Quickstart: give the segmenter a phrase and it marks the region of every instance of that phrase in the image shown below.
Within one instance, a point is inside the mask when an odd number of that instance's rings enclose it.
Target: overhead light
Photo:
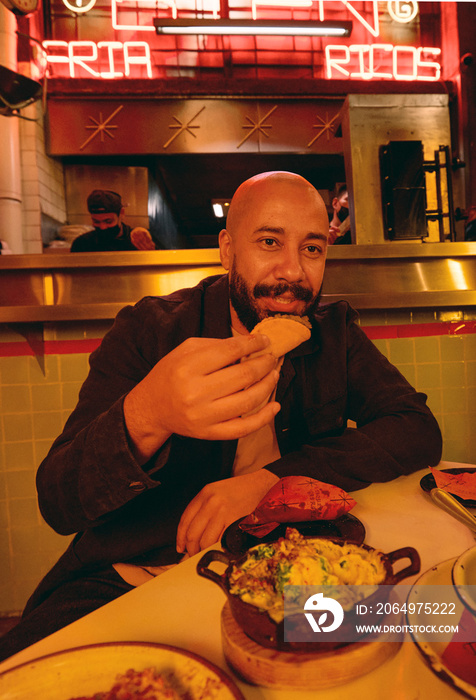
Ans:
[[[329,21],[305,21],[263,20],[198,19],[190,18],[170,19],[154,18],[154,24],[157,34],[192,35],[260,35],[283,36],[319,36],[346,37],[350,36],[352,29],[352,21],[344,21],[337,23]]]
[[[213,211],[216,218],[226,218],[230,204],[231,200],[227,199],[212,199],[212,205]]]

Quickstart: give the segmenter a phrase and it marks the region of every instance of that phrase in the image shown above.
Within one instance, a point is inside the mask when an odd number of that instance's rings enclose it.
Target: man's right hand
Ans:
[[[226,440],[239,439],[271,422],[279,409],[279,404],[273,401],[265,404],[258,412],[252,413],[272,392],[280,375],[275,368],[275,359],[268,353],[241,363],[242,358],[262,349],[270,343],[264,335],[246,335],[226,339],[189,338],[161,359],[149,373],[126,397],[124,403],[124,415],[131,442],[137,458],[142,463],[148,460],[165,442],[171,434],[210,440]]]

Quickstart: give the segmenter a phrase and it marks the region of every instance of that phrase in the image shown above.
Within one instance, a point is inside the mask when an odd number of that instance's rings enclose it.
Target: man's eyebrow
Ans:
[[[285,230],[281,227],[274,227],[265,225],[255,229],[254,234],[268,233],[272,233],[278,235],[285,235]],[[304,240],[308,241],[311,240],[320,240],[327,243],[328,237],[328,233],[311,232],[306,235]]]
[[[274,227],[266,225],[262,226],[261,226],[254,230],[254,234],[267,233],[272,233],[280,235],[284,235],[285,231],[282,227]]]
[[[325,242],[329,241],[328,240],[328,234],[320,233],[316,232],[312,232],[306,236],[306,240],[319,240]]]

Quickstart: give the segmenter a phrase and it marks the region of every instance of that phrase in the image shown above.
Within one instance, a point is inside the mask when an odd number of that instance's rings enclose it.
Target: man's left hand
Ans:
[[[193,555],[219,541],[223,532],[230,524],[252,512],[265,495],[280,478],[264,468],[254,472],[207,484],[188,505],[183,514],[178,527],[177,536],[177,551]]]
[[[155,250],[155,245],[151,236],[148,230],[142,227],[137,227],[132,230],[130,235],[132,244],[139,250]]]

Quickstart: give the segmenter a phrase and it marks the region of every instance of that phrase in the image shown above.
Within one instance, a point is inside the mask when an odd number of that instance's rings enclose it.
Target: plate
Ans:
[[[472,614],[476,616],[476,546],[473,546],[458,557],[454,564],[451,572],[453,584],[455,585],[456,591],[464,605],[469,609]]]
[[[436,483],[433,474],[429,473],[423,477],[420,481],[420,485],[423,490],[428,493],[434,488],[436,487]],[[452,468],[440,470],[443,472],[451,474],[472,473],[476,473],[476,468]],[[452,494],[458,501],[467,507],[476,507],[476,500],[470,499],[464,499],[456,495]]]
[[[451,574],[456,558],[442,562],[421,575],[411,588],[406,603],[415,603],[415,613],[411,614],[407,612],[408,625],[412,626],[411,636],[423,658],[433,672],[447,684],[469,698],[476,698],[476,687],[461,678],[446,665],[442,658],[448,642],[437,641],[429,642],[424,640],[415,628],[424,627],[430,624],[438,623],[438,619],[430,620],[428,615],[419,615],[418,604],[421,600],[421,587],[437,585],[445,587],[445,602],[455,604],[457,610],[461,610],[462,606],[456,592],[451,586],[452,581]]]
[[[171,672],[180,685],[180,696],[187,700],[201,700],[205,698],[212,700],[244,700],[243,696],[231,679],[219,668],[196,654],[169,645],[135,642],[121,642],[89,645],[52,654],[26,663],[0,674],[0,697],[4,700],[24,700],[29,697],[38,700],[66,700],[109,690],[112,686],[118,673],[124,673],[131,668],[139,672],[151,666],[161,672]]]
[[[264,537],[259,537],[243,531],[238,527],[243,518],[236,521],[227,528],[222,537],[221,544],[222,548],[232,554],[242,554],[255,545],[273,541],[285,536],[287,527],[296,528],[303,536],[314,537],[333,538],[359,545],[363,543],[366,535],[365,528],[361,521],[351,514],[346,514],[335,520],[325,520],[307,521],[295,523],[282,523]]]

